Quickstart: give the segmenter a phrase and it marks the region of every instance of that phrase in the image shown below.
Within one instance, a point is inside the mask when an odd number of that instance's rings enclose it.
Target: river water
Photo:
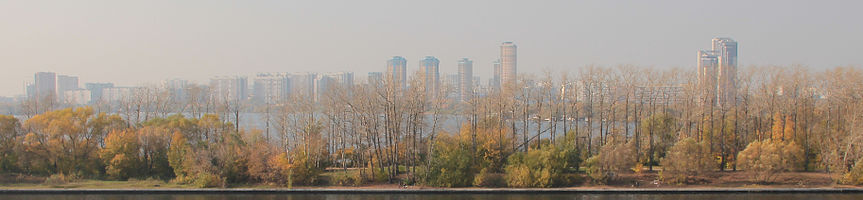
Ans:
[[[431,200],[445,199],[468,200],[556,200],[560,199],[581,200],[657,200],[661,199],[680,200],[690,199],[699,200],[728,200],[749,199],[772,200],[803,200],[820,199],[843,200],[858,200],[863,199],[863,193],[839,193],[835,194],[825,193],[740,193],[713,193],[699,194],[694,194],[151,194],[110,194],[100,195],[84,194],[78,195],[74,194],[40,195],[0,195],[0,199],[7,200],[77,200],[81,199],[94,200],[201,200],[207,199],[224,200],[244,200],[248,199],[263,200],[346,200]]]

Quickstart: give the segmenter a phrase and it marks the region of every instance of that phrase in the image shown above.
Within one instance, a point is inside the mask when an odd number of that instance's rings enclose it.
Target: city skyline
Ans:
[[[212,76],[254,75],[259,72],[304,72],[352,71],[358,74],[380,71],[381,62],[394,55],[404,56],[414,64],[425,55],[433,55],[442,61],[440,73],[456,73],[456,59],[467,57],[474,60],[475,74],[485,79],[492,74],[492,62],[500,56],[496,46],[503,41],[516,41],[523,51],[519,58],[520,72],[539,74],[545,69],[574,71],[579,67],[596,64],[604,66],[629,65],[657,68],[692,68],[692,50],[704,48],[703,38],[731,37],[747,45],[742,53],[740,67],[755,65],[805,65],[816,69],[863,64],[863,59],[855,54],[863,43],[863,28],[853,25],[863,14],[854,10],[863,2],[831,1],[725,1],[721,2],[663,1],[644,2],[620,1],[558,1],[536,2],[510,1],[438,1],[418,6],[404,2],[376,1],[327,3],[323,2],[267,2],[251,3],[202,1],[136,2],[96,1],[90,4],[70,2],[9,1],[0,3],[0,26],[4,31],[4,37],[0,38],[0,67],[5,71],[0,76],[0,96],[23,95],[23,85],[34,72],[48,71],[85,77],[90,82],[113,82],[120,86],[139,85],[166,79],[182,78],[204,84]],[[735,14],[721,17],[706,14],[706,10],[733,10]]]
[[[354,72],[327,72],[323,73],[303,72],[258,73],[250,82],[248,76],[214,76],[209,79],[209,84],[200,84],[201,87],[208,88],[219,101],[229,102],[244,102],[249,100],[253,103],[268,104],[286,100],[291,96],[297,94],[311,97],[316,103],[320,97],[332,89],[335,84],[350,91],[355,84],[383,84],[386,77],[402,90],[414,84],[420,84],[427,96],[434,99],[439,93],[457,102],[465,102],[474,96],[481,96],[490,91],[511,88],[512,82],[516,81],[517,45],[510,41],[501,43],[499,59],[495,60],[493,67],[495,72],[486,85],[476,84],[483,81],[480,76],[473,76],[473,61],[468,58],[458,59],[458,72],[451,74],[439,72],[441,61],[434,56],[426,56],[418,62],[417,69],[409,73],[408,61],[403,56],[396,56],[386,61],[385,72],[369,72],[366,80],[354,80]],[[729,106],[737,91],[736,79],[738,72],[738,43],[733,38],[718,37],[711,40],[711,50],[697,50],[696,73],[696,83],[701,91],[704,103]],[[27,91],[26,97],[31,100],[43,101],[49,99],[54,99],[56,103],[71,105],[84,105],[115,101],[116,97],[132,93],[146,87],[114,87],[113,83],[85,83],[85,89],[79,88],[78,77],[48,72],[36,72],[34,82],[25,87]],[[157,87],[167,90],[174,99],[181,100],[188,97],[187,91],[196,83],[181,79],[166,79]],[[658,90],[670,93],[679,93],[681,86],[665,85]],[[639,86],[644,88],[645,95],[656,92],[657,86]],[[108,90],[108,94],[103,98],[103,90]],[[440,93],[445,86],[450,90]],[[417,77],[419,82],[413,82]]]

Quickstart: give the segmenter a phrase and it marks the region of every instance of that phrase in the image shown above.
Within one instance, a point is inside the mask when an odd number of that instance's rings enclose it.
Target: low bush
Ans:
[[[490,173],[488,169],[486,168],[487,169],[482,169],[474,178],[473,185],[479,187],[498,187],[505,186],[506,184],[504,178],[499,174]]]
[[[203,188],[222,188],[226,187],[226,182],[225,178],[219,176],[214,174],[204,173],[201,173],[197,174],[193,182],[196,187]]]
[[[44,184],[53,186],[67,184],[73,182],[75,182],[79,180],[79,178],[75,176],[66,175],[61,173],[62,174],[54,174],[45,179]]]
[[[287,186],[300,185],[313,185],[318,183],[320,179],[320,175],[323,171],[323,168],[319,166],[311,159],[300,150],[293,153],[291,158],[289,158],[287,153],[282,153],[274,156],[269,160],[270,164],[274,167],[279,175],[280,179],[285,181]]]
[[[773,181],[778,173],[795,170],[801,168],[804,154],[802,148],[794,142],[778,141],[774,141],[769,139],[762,141],[755,141],[751,143],[742,151],[738,155],[738,163],[743,169],[753,173],[754,180],[760,182],[769,182]]]
[[[431,164],[426,172],[424,176],[425,183],[429,185],[441,187],[464,187],[472,185],[474,179],[474,175],[477,171],[477,167],[475,167],[471,152],[468,148],[451,138],[445,137],[441,137],[436,143],[437,148],[435,148],[434,152],[430,159]]]
[[[617,143],[611,141],[600,149],[599,154],[591,157],[585,162],[587,169],[587,174],[594,183],[601,184],[605,184],[614,179],[619,174],[628,172],[632,172],[632,168],[636,165],[637,161],[634,151],[635,149],[634,145],[627,143]]]
[[[508,158],[508,162],[505,168],[505,177],[507,184],[511,187],[547,187],[558,186],[567,184],[565,178],[565,174],[567,171],[567,152],[562,148],[558,148],[553,145],[546,145],[538,149],[531,150],[527,153],[516,153]]]
[[[863,185],[863,158],[862,158],[857,161],[851,170],[845,174],[842,180],[843,185],[844,184],[855,185]]]
[[[344,186],[355,186],[357,182],[358,181],[354,180],[357,176],[352,175],[344,173],[339,173],[341,174],[333,175],[329,181],[330,186],[331,185]]]
[[[697,176],[702,175],[707,172],[713,171],[717,168],[717,164],[713,159],[709,146],[703,142],[698,142],[694,139],[688,138],[677,142],[674,146],[671,147],[666,156],[660,161],[663,168],[660,174],[661,177],[664,181],[674,183],[686,183],[687,178],[691,176]]]

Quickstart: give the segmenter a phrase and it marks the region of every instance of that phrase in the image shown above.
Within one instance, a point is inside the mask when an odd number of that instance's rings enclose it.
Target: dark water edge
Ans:
[[[863,200],[863,194],[859,193],[726,193],[686,194],[544,194],[538,193],[536,194],[24,194],[0,195],[0,199],[7,200],[127,200],[243,200],[251,199],[270,200],[346,200],[350,199],[367,200],[433,200],[442,199],[465,200],[555,200],[559,199],[582,200],[652,200],[656,199],[669,200],[685,199],[708,200],[747,199],[782,200],[826,199],[841,200]]]

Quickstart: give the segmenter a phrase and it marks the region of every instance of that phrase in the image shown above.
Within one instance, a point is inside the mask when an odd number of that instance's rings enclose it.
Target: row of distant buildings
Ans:
[[[351,94],[351,86],[362,83],[356,81],[353,72],[333,72],[331,73],[259,73],[252,77],[242,76],[222,76],[211,78],[209,84],[204,85],[215,100],[228,101],[245,101],[262,104],[283,101],[295,94],[318,100],[329,91],[340,88]],[[440,60],[433,56],[426,56],[419,60],[415,75],[416,84],[421,84],[428,97],[439,95],[459,101],[466,101],[489,90],[499,90],[513,86],[517,80],[517,46],[511,42],[505,42],[500,45],[500,57],[493,62],[493,76],[484,87],[480,82],[480,78],[473,73],[473,60],[466,58],[457,60],[457,73],[440,75]],[[52,100],[72,105],[81,105],[102,102],[113,102],[137,92],[138,87],[117,87],[111,83],[85,83],[83,88],[80,87],[78,77],[47,72],[37,72],[33,82],[26,85],[27,97],[31,99]],[[737,42],[729,38],[714,38],[712,42],[712,50],[698,50],[698,83],[703,92],[703,98],[711,103],[720,104],[733,100],[736,89],[735,81],[737,70]],[[379,84],[388,83],[403,89],[409,87],[408,60],[401,56],[395,56],[386,61],[386,68],[384,72],[369,72],[366,84]],[[639,87],[638,98],[659,98],[664,101],[671,101],[680,95],[682,87],[671,85],[652,87]],[[187,89],[190,85],[189,81],[178,79],[162,81],[162,87],[172,94],[172,98],[185,98],[189,95]],[[604,93],[608,88],[593,86],[599,88],[587,88],[587,86],[578,86],[583,94],[594,92]],[[442,91],[447,85],[449,90]]]
[[[272,103],[285,100],[292,95],[300,95],[312,98],[317,101],[328,91],[341,87],[349,93],[352,85],[357,84],[353,72],[311,73],[281,73],[258,73],[254,77],[240,76],[222,76],[211,78],[207,86],[213,98],[226,101],[249,101],[255,103]],[[37,72],[34,81],[26,86],[27,97],[31,99],[50,100],[72,105],[79,105],[118,101],[122,98],[138,92],[136,87],[117,87],[111,83],[86,83],[84,88],[80,88],[78,76],[60,75],[53,72]],[[473,73],[473,61],[468,58],[458,59],[458,73],[441,76],[439,59],[433,56],[427,56],[419,61],[417,72],[419,82],[429,98],[439,95],[461,101],[466,101],[484,89],[480,87],[480,78]],[[494,74],[489,83],[488,88],[499,89],[516,81],[516,45],[511,42],[504,42],[500,47],[500,58],[493,63]],[[385,72],[369,72],[367,79],[367,84],[382,84],[388,82],[403,89],[409,87],[408,61],[403,56],[395,56],[387,61]],[[170,92],[173,98],[184,98],[189,95],[185,89],[190,85],[189,81],[177,79],[162,81],[162,87]],[[449,86],[450,90],[442,91],[444,84]]]
[[[217,77],[210,79],[209,87],[216,98],[228,100],[246,101],[247,100],[258,103],[272,103],[285,100],[294,94],[313,98],[316,101],[322,97],[328,91],[338,88],[343,88],[349,92],[351,87],[355,82],[353,72],[335,72],[331,73],[259,73],[252,79],[251,84],[248,77],[241,76],[225,77]]]
[[[91,99],[101,99],[105,96],[112,97],[118,97],[122,95],[116,87],[111,83],[86,83],[84,88],[80,88],[78,76],[60,75],[53,72],[37,72],[34,76],[34,82],[27,84],[25,90],[28,99],[45,100],[64,102],[70,102],[74,104],[81,104],[90,103]]]
[[[457,73],[443,77],[449,86],[453,86],[452,92],[446,95],[459,101],[466,101],[475,95],[479,94],[483,91],[480,87],[480,78],[473,75],[473,61],[468,58],[463,58],[457,61]],[[493,77],[489,81],[488,87],[492,89],[500,89],[506,86],[516,84],[517,64],[517,46],[512,42],[503,42],[500,47],[500,57],[493,62]],[[440,71],[440,60],[433,56],[427,56],[419,61],[418,74],[420,77],[420,83],[426,91],[428,96],[434,97],[436,95],[441,94],[442,82]],[[388,79],[395,85],[402,88],[407,88],[409,79],[408,74],[407,60],[401,56],[395,56],[387,62],[386,73],[376,72],[370,72],[368,80],[373,81],[382,81]]]

